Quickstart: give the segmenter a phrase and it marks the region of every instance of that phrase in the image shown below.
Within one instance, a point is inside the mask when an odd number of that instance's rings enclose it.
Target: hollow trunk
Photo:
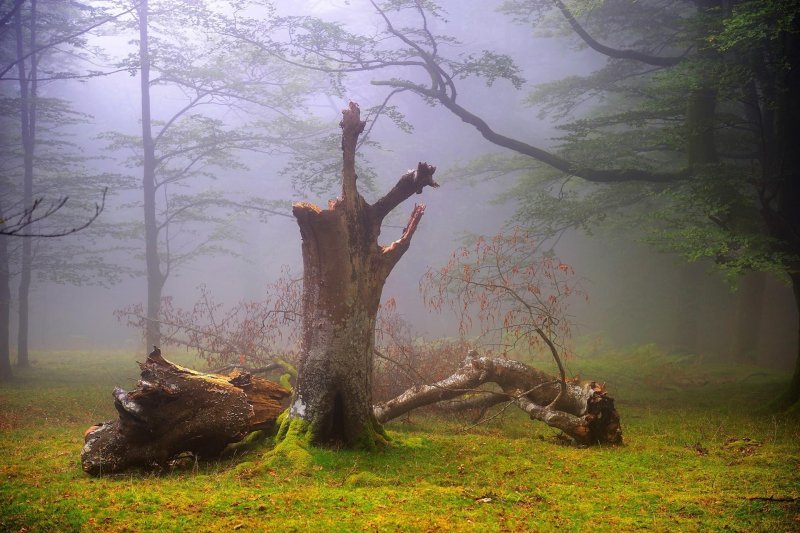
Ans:
[[[134,391],[127,392],[117,387],[113,393],[115,406],[120,415],[117,420],[96,424],[87,430],[81,458],[83,470],[92,475],[112,474],[134,466],[163,466],[178,455],[187,452],[204,457],[216,456],[229,444],[240,440],[251,431],[273,427],[278,416],[283,409],[282,402],[290,393],[273,382],[244,373],[235,372],[227,376],[197,372],[172,363],[162,357],[160,350],[156,348],[141,365],[141,378]]]
[[[424,163],[419,164],[417,170],[407,173],[386,196],[372,205],[365,202],[356,188],[355,150],[358,137],[364,127],[357,104],[352,103],[343,113],[342,128],[343,172],[342,198],[330,202],[326,211],[307,203],[297,203],[292,208],[301,232],[304,275],[302,348],[299,361],[297,382],[288,416],[279,436],[284,437],[293,425],[311,443],[370,448],[381,442],[381,428],[373,416],[371,392],[375,321],[383,287],[387,276],[405,251],[424,211],[424,206],[416,206],[400,239],[387,246],[378,245],[381,223],[386,214],[414,192],[418,193],[427,185],[436,186],[432,179],[435,168]]]

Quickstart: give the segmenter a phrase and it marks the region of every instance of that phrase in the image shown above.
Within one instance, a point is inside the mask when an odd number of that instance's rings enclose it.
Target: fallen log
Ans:
[[[129,392],[117,387],[113,393],[115,407],[120,415],[117,420],[95,424],[85,432],[81,459],[83,470],[92,475],[112,474],[136,466],[164,466],[178,455],[187,452],[203,457],[215,457],[229,444],[239,441],[252,431],[271,428],[284,407],[290,392],[274,382],[237,371],[227,375],[198,372],[169,362],[156,347],[141,365],[141,377],[135,390]],[[604,387],[594,381],[568,382],[560,399],[561,380],[517,361],[482,357],[471,351],[463,364],[452,376],[433,384],[413,387],[392,400],[373,406],[373,412],[377,422],[384,423],[419,407],[447,401],[444,408],[486,408],[502,402],[513,402],[530,416],[562,431],[580,444],[622,443],[619,417]],[[497,383],[503,392],[479,390],[486,383]]]
[[[97,424],[89,428],[84,435],[85,442],[81,455],[82,469],[92,475],[110,474],[135,466],[163,466],[171,459],[182,453],[188,452],[203,457],[217,456],[229,444],[240,440],[252,431],[271,428],[284,408],[283,401],[291,393],[272,381],[241,372],[224,375],[197,372],[180,366],[163,358],[159,349],[155,348],[141,365],[141,377],[134,391],[129,392],[117,387],[113,393],[115,407],[120,415],[117,420]]]
[[[393,399],[374,407],[374,415],[379,422],[383,423],[420,407],[469,395],[467,399],[450,404],[450,408],[484,407],[504,401],[515,403],[532,418],[562,431],[580,444],[622,444],[622,434],[619,416],[614,406],[614,399],[608,396],[604,387],[595,381],[567,382],[564,392],[558,399],[562,380],[517,361],[484,357],[480,357],[473,351],[468,356],[460,368],[449,377],[434,384],[415,386]],[[496,383],[503,391],[502,395],[496,392],[478,390],[481,386],[488,383]],[[550,404],[558,398],[554,406]]]

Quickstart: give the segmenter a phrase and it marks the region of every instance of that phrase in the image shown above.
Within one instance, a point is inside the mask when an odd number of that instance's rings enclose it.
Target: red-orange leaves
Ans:
[[[551,255],[536,254],[536,241],[521,228],[513,228],[510,232],[498,234],[490,238],[479,237],[473,242],[454,251],[447,264],[437,270],[429,270],[420,284],[427,307],[439,311],[446,302],[458,313],[461,335],[469,334],[474,318],[480,323],[480,333],[485,343],[491,346],[499,346],[502,354],[513,348],[535,347],[546,337],[566,352],[564,345],[570,334],[570,321],[567,314],[568,301],[575,295],[585,295],[572,268]]]

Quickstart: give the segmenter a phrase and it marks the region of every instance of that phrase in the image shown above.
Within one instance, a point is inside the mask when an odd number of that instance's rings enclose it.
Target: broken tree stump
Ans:
[[[240,440],[250,432],[272,427],[283,408],[282,402],[289,396],[290,392],[274,382],[240,372],[224,375],[197,372],[166,360],[156,346],[141,366],[141,377],[135,390],[127,392],[117,386],[113,393],[115,406],[120,415],[117,420],[97,424],[89,428],[84,435],[85,443],[81,455],[82,469],[92,475],[110,474],[135,466],[162,466],[179,454],[187,452],[203,457],[217,456],[229,444]]]

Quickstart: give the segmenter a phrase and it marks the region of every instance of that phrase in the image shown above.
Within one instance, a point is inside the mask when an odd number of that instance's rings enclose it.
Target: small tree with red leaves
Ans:
[[[445,266],[437,270],[429,270],[422,280],[421,287],[426,304],[432,309],[440,311],[446,304],[451,306],[459,317],[459,329],[462,337],[468,335],[474,324],[473,317],[477,317],[482,338],[495,337],[485,344],[499,348],[504,358],[510,350],[520,348],[536,349],[546,345],[558,367],[563,393],[566,381],[564,365],[559,351],[568,357],[567,341],[571,332],[571,321],[566,309],[573,298],[586,296],[572,268],[551,254],[539,253],[536,241],[522,229],[516,227],[507,233],[501,233],[489,238],[479,237],[470,245],[456,249]]]

